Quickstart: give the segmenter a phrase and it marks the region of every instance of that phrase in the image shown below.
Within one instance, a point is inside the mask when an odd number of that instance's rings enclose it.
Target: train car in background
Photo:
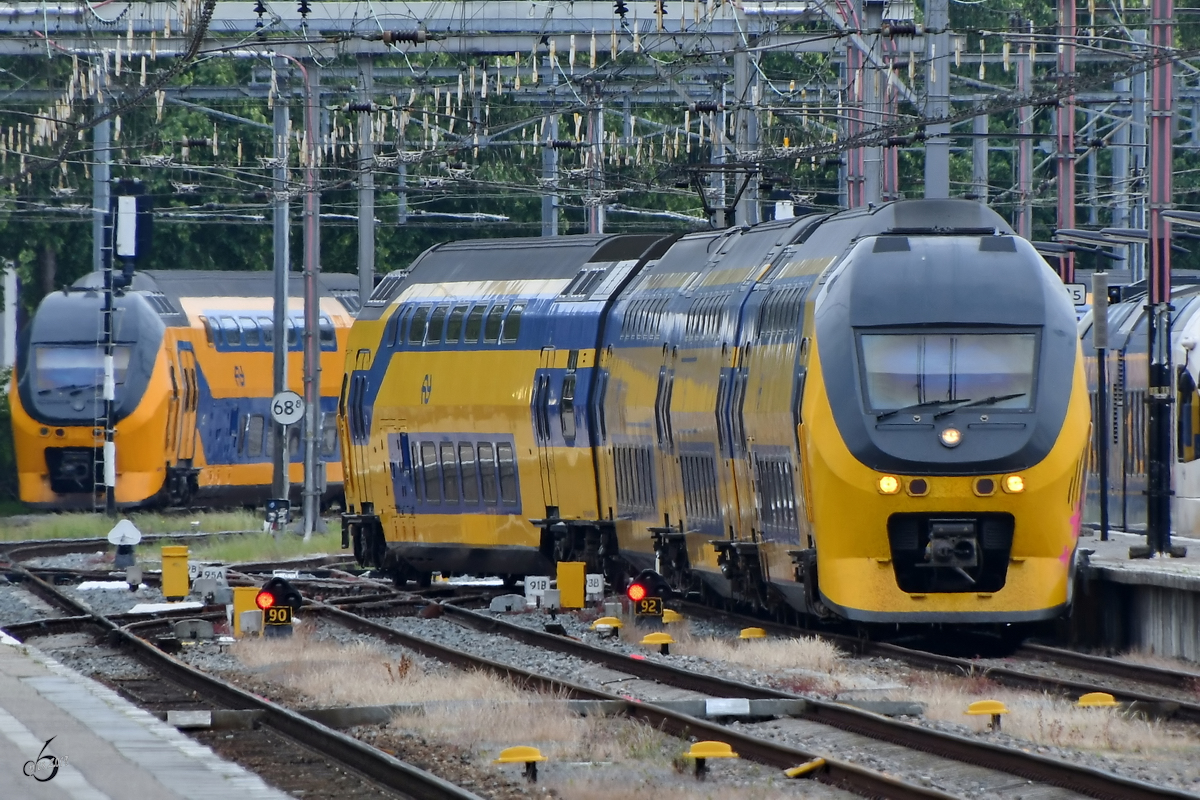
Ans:
[[[272,396],[273,280],[271,273],[179,270],[135,272],[131,285],[115,297],[115,399],[117,467],[116,503],[120,508],[204,505],[259,504],[269,496],[272,478],[269,400]],[[103,380],[102,275],[93,273],[44,298],[21,339],[11,395],[20,499],[31,507],[50,510],[89,509],[103,500]],[[345,339],[358,307],[355,275],[322,274],[320,308],[321,386],[320,459],[326,466],[326,500],[341,494],[342,472],[335,425],[336,396]],[[287,327],[289,388],[302,392],[303,294],[299,277],[291,282]],[[302,480],[302,425],[289,427],[290,479],[294,486]]]
[[[435,247],[381,283],[351,331],[339,415],[347,472],[343,530],[361,563],[425,581],[430,571],[552,575],[555,561],[582,561],[620,587],[629,569],[655,569],[675,590],[869,624],[1009,625],[1054,619],[1070,609],[1090,414],[1075,315],[1060,280],[1033,248],[985,205],[959,200],[921,200],[673,237],[563,237],[552,240],[476,240]]]
[[[1143,531],[1146,524],[1148,348],[1149,317],[1146,310],[1147,287],[1144,281],[1119,288],[1119,301],[1108,306],[1108,335],[1106,358],[1108,385],[1106,409],[1097,408],[1097,371],[1092,311],[1085,315],[1079,327],[1086,362],[1089,391],[1097,425],[1108,438],[1109,474],[1109,521],[1117,529]],[[1172,403],[1172,530],[1183,536],[1200,536],[1200,392],[1200,353],[1195,353],[1200,334],[1200,272],[1177,270],[1172,272]],[[1098,455],[1093,437],[1087,488],[1086,520],[1099,522]]]

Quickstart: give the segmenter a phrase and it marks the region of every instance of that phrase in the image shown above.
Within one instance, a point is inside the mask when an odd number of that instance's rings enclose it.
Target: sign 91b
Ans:
[[[657,616],[661,617],[663,613],[663,599],[660,597],[645,597],[635,603],[635,615],[640,616]]]
[[[291,606],[283,605],[278,605],[265,609],[264,614],[264,624],[269,625],[289,625],[292,623],[293,611]]]

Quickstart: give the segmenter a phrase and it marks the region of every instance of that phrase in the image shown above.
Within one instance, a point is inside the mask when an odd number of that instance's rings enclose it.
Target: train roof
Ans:
[[[396,297],[404,286],[480,281],[574,279],[586,264],[618,262],[658,256],[676,236],[666,234],[602,234],[546,237],[496,238],[472,239],[438,244],[421,253],[407,270],[389,274],[377,286],[363,314],[376,314]]]

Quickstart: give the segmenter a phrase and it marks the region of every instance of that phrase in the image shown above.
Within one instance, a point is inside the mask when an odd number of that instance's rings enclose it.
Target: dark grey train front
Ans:
[[[115,293],[113,365],[117,504],[126,508],[140,506],[258,504],[269,497],[273,469],[270,459],[275,426],[269,423],[274,340],[271,273],[175,270],[134,273],[130,286]],[[47,295],[22,335],[14,379],[13,422],[21,501],[45,509],[92,508],[103,491],[105,337],[102,312],[104,300],[99,275],[89,274],[67,289]],[[319,458],[326,468],[326,500],[341,494],[341,466],[336,431],[336,395],[344,335],[357,309],[357,280],[352,275],[325,275],[321,277],[319,341],[322,361],[322,398],[318,415]],[[292,280],[286,331],[277,332],[294,354],[289,360],[292,388],[299,388],[303,323],[302,281]],[[302,424],[287,431],[294,483],[300,476]]]

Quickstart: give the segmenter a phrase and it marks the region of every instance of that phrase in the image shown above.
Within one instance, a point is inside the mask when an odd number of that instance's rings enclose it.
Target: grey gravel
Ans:
[[[0,627],[10,624],[63,616],[62,612],[55,607],[50,605],[18,583],[0,582]]]

